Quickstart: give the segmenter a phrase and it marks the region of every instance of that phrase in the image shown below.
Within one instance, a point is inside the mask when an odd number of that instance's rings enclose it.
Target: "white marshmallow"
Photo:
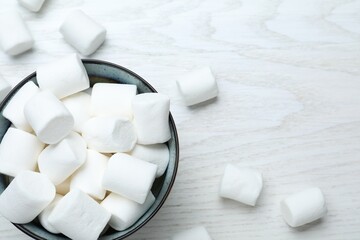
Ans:
[[[79,93],[74,94],[62,99],[62,101],[67,109],[68,109],[73,116],[74,118],[74,131],[81,132],[82,130],[83,124],[90,118],[91,114],[91,96],[88,94],[83,92],[79,92]]]
[[[0,214],[10,221],[14,223],[22,224],[30,222],[51,203],[55,196],[55,188],[54,186],[47,177],[39,173],[28,171],[23,171],[18,174],[0,196]]]
[[[36,71],[37,79],[40,89],[46,89],[51,91],[56,96],[60,99],[81,91],[85,89],[89,88],[89,79],[87,73],[81,60],[77,54],[70,54],[70,55],[63,57],[56,61],[51,63],[40,66]]]
[[[86,144],[82,137],[78,133],[72,132],[65,138],[56,144],[47,146],[40,154],[38,160],[38,164],[40,172],[48,176],[49,179],[56,185],[60,184],[68,178],[73,173],[85,162],[87,153]]]
[[[109,224],[112,228],[118,231],[122,231],[132,226],[148,209],[152,206],[155,201],[155,198],[151,192],[150,192],[143,204],[138,203],[123,197],[114,193],[111,193],[102,201],[101,206],[105,208],[109,212],[112,214]]]
[[[117,117],[96,117],[88,120],[84,125],[82,130],[82,134],[87,143],[89,148],[103,153],[126,152],[131,151],[135,145],[137,139],[135,130],[133,124],[125,118]]]
[[[61,195],[66,195],[70,190],[71,175],[70,177],[66,179],[66,180],[59,184],[55,186],[56,188],[56,192]]]
[[[46,1],[44,0],[18,0],[19,3],[24,7],[30,11],[34,12],[38,12],[41,8],[43,4]]]
[[[149,193],[155,178],[157,169],[156,165],[133,157],[129,155],[121,153],[117,153],[112,156],[109,160],[108,164],[103,177],[102,186],[107,190],[111,191],[136,202],[142,204],[144,203]]]
[[[166,144],[142,145],[141,145],[137,144],[131,152],[130,155],[131,155],[136,158],[152,163],[157,165],[157,170],[156,177],[159,177],[163,175],[167,168],[169,161],[169,152],[168,148]]]
[[[5,107],[3,111],[3,116],[13,123],[12,124],[16,127],[23,130],[28,132],[32,132],[32,128],[31,127],[27,121],[24,114],[24,109],[25,105],[29,100],[31,98],[35,95],[40,91],[38,87],[31,81],[29,81],[18,90],[14,96],[10,99],[8,103]]]
[[[38,93],[30,99],[24,108],[24,113],[27,120],[30,125],[34,130],[39,139],[45,143],[50,144],[54,144],[62,140],[65,136],[69,134],[72,129],[74,125],[74,119],[69,111],[60,100],[59,100],[49,91],[43,91]]]
[[[66,41],[75,48],[83,55],[89,55],[95,52],[101,45],[104,41],[106,36],[106,29],[87,15],[81,10],[73,10],[67,17],[60,27],[60,31]]]
[[[143,93],[135,96],[132,103],[134,115],[134,123],[136,130],[139,144],[150,144],[163,143],[167,141],[171,138],[169,123],[169,119],[170,99],[165,95],[157,93]]]
[[[4,52],[10,55],[17,55],[26,51],[33,47],[34,41],[25,23],[20,15],[15,11],[8,11],[0,13],[0,43]]]
[[[112,215],[108,212],[89,196],[77,189],[71,191],[62,198],[55,207],[48,218],[49,223],[56,229],[68,237],[75,240],[88,240],[97,239],[102,231],[106,226],[111,216]]]
[[[247,168],[239,168],[231,164],[228,164],[225,169],[224,174],[221,181],[220,192],[220,196],[226,198],[232,199],[251,206],[255,206],[258,198],[261,192],[263,186],[262,175],[258,170]]]
[[[303,225],[314,221],[321,218],[326,215],[327,211],[326,203],[324,196],[322,192],[319,188],[309,188],[285,198],[281,203],[281,209],[284,220],[292,227],[298,227]]]
[[[5,134],[0,145],[0,172],[10,176],[14,176],[18,175],[21,171],[26,170],[30,170],[34,171],[36,169],[38,156],[43,149],[45,144],[38,140],[36,136],[22,130],[10,127]]]
[[[93,87],[91,96],[92,112],[94,116],[115,116],[126,117],[131,120],[133,115],[132,106],[131,106],[133,98],[134,98],[137,92],[137,88],[136,85],[125,84],[107,83],[96,83]]]
[[[71,190],[76,188],[80,190],[94,198],[100,200],[104,199],[106,191],[102,186],[101,182],[102,182],[103,175],[106,168],[109,157],[92,150],[87,150],[87,159],[85,163],[73,174],[70,185]]]
[[[197,69],[190,72],[177,79],[177,83],[178,89],[186,105],[189,106],[200,103],[213,98],[218,95],[218,89],[216,81],[209,67],[202,67],[204,68]]]
[[[64,196],[57,194],[56,195],[53,201],[42,211],[38,217],[40,224],[48,231],[55,234],[61,233],[57,230],[49,223],[48,218],[51,213],[55,207],[62,198]]]
[[[199,226],[191,229],[186,230],[178,233],[171,237],[171,240],[211,240],[211,238],[204,226]]]
[[[9,92],[10,92],[11,88],[10,84],[0,75],[0,102],[6,97]]]

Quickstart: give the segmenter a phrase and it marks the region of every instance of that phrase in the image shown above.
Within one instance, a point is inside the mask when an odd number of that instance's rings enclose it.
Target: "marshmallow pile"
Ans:
[[[54,234],[61,233],[72,239],[97,239],[107,225],[120,232],[132,226],[155,202],[155,197],[151,191],[154,181],[165,173],[169,162],[169,152],[166,142],[171,138],[169,122],[169,109],[170,101],[168,97],[159,93],[148,93],[138,94],[136,85],[110,83],[95,83],[89,95],[90,82],[86,71],[78,55],[74,54],[37,68],[37,85],[30,80],[7,102],[2,115],[14,124],[7,130],[0,145],[0,172],[15,178],[0,196],[0,214],[12,222],[21,224],[30,222],[37,217],[44,228]]]

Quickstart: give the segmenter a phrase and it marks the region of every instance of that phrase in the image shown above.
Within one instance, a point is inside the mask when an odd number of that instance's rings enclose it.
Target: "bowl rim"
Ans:
[[[175,122],[170,111],[169,116],[169,121],[174,131],[175,153],[175,157],[174,172],[164,196],[161,200],[159,204],[151,214],[141,223],[136,227],[122,236],[114,238],[113,240],[119,240],[124,239],[133,234],[146,225],[159,211],[165,202],[169,195],[174,184],[176,178],[179,162],[179,140]],[[157,94],[157,91],[143,78],[134,72],[120,65],[111,62],[95,59],[81,59],[83,63],[92,64],[104,65],[122,70],[140,80],[150,89]],[[33,72],[18,83],[7,95],[0,104],[0,108],[1,110],[11,97],[24,85],[34,77],[36,77],[36,72]],[[27,235],[34,239],[41,240],[47,240],[24,227],[23,224],[10,223]]]

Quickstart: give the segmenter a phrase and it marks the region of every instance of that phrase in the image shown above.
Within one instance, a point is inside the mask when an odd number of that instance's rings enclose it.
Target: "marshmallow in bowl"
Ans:
[[[6,97],[9,92],[10,92],[11,88],[10,84],[0,75],[0,102]]]
[[[211,240],[211,238],[205,227],[201,226],[196,226],[198,227],[190,228],[192,229],[185,230],[176,234],[171,237],[171,240]]]
[[[79,132],[83,131],[82,130],[83,124],[90,118],[91,114],[91,96],[88,94],[83,92],[79,92],[79,93],[74,94],[62,99],[61,101],[63,102],[65,106],[70,112],[73,115],[74,119],[74,131]]]
[[[157,169],[156,165],[133,157],[127,154],[121,153],[116,153],[110,158],[102,180],[102,186],[107,190],[111,191],[129,199],[135,201],[140,204],[144,203],[150,191],[150,189],[155,179]]]
[[[30,171],[23,171],[17,175],[0,196],[0,214],[13,223],[23,224],[31,221],[47,207],[55,197],[55,187],[47,177],[43,174]]]
[[[40,141],[34,135],[16,128],[10,127],[5,134],[1,142],[0,147],[0,172],[7,175],[12,176],[17,176],[21,171],[26,170],[35,170],[37,164],[37,160],[40,153],[44,149],[44,144]]]
[[[44,0],[18,0],[19,3],[24,7],[30,11],[34,12],[38,12],[41,8],[43,4],[46,1]]]
[[[73,128],[74,124],[74,119],[69,111],[60,100],[57,99],[56,96],[49,91],[45,90],[38,93],[29,100],[26,104],[24,108],[24,113],[27,120],[30,125],[33,129],[36,134],[41,141],[48,144],[54,144],[58,142],[68,135]]]
[[[62,198],[63,196],[57,193],[53,201],[42,211],[38,217],[40,224],[48,231],[55,234],[61,233],[57,230],[49,223],[48,218],[51,213],[55,207]]]
[[[38,82],[40,89],[46,90],[50,90],[57,98],[61,99],[70,95],[81,91],[85,89],[89,88],[89,79],[87,73],[83,64],[81,60],[77,54],[70,54],[70,55],[63,57],[56,61],[40,66],[36,71],[37,82]]]
[[[158,93],[144,93],[135,96],[132,102],[133,111],[134,115],[134,123],[136,130],[138,138],[138,143],[146,145],[151,144],[163,143],[167,141],[171,138],[169,123],[169,119],[170,99],[165,95]]]

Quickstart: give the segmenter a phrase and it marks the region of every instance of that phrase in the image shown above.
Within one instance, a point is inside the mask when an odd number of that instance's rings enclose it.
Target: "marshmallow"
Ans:
[[[42,211],[38,217],[40,224],[48,231],[55,234],[61,233],[57,230],[49,223],[48,218],[51,213],[55,207],[62,198],[64,196],[57,194],[56,195],[53,201]]]
[[[4,12],[0,13],[0,43],[5,53],[11,55],[17,55],[26,51],[32,48],[34,43],[33,39],[25,23],[20,15],[15,11]]]
[[[71,177],[67,178],[66,180],[59,184],[55,186],[56,188],[56,193],[60,194],[61,195],[65,195],[70,191],[70,187]]]
[[[60,27],[60,31],[66,41],[75,48],[83,55],[89,55],[95,52],[101,45],[104,41],[106,36],[106,29],[83,12],[80,10],[73,10],[67,17]]]
[[[51,91],[56,96],[60,99],[81,91],[85,89],[89,88],[89,79],[87,73],[81,60],[77,54],[70,54],[70,55],[63,57],[56,61],[39,67],[36,72],[37,79],[40,89],[46,89]]]
[[[102,201],[101,206],[105,208],[109,212],[112,214],[109,224],[112,228],[118,231],[122,231],[132,226],[148,209],[152,206],[155,201],[155,198],[151,192],[150,192],[143,204],[140,204],[128,199],[114,193],[111,193]]]
[[[73,173],[85,162],[87,153],[86,144],[82,137],[78,133],[72,132],[65,138],[56,144],[47,146],[40,154],[38,160],[38,164],[40,172],[48,176],[49,179],[56,185],[60,184],[68,178]]]
[[[171,237],[171,240],[211,240],[211,238],[204,226],[198,226],[200,227],[195,227],[191,229],[180,232]]]
[[[34,12],[38,12],[41,8],[45,0],[18,0],[19,3],[24,7],[30,11]]]
[[[169,161],[169,152],[168,148],[166,144],[142,145],[141,145],[137,144],[131,152],[130,154],[134,157],[151,163],[156,164],[158,168],[157,167],[156,177],[159,177],[163,175],[167,168]]]
[[[135,145],[137,139],[135,130],[133,124],[125,118],[117,117],[96,117],[88,120],[84,125],[82,130],[82,134],[87,143],[89,148],[103,153],[126,152],[131,151]]]
[[[21,171],[26,170],[30,170],[34,171],[36,169],[38,156],[44,147],[43,143],[37,139],[37,137],[27,132],[14,128],[10,127],[5,134],[0,145],[0,172],[7,175],[12,176],[17,176]]]
[[[126,117],[131,120],[133,115],[131,103],[137,92],[137,88],[136,85],[125,84],[107,83],[96,83],[93,87],[91,97],[92,111],[93,115],[98,116],[117,116]]]
[[[190,72],[175,81],[177,82],[178,89],[186,105],[189,106],[203,102],[210,99],[215,98],[218,94],[218,89],[216,81],[209,67],[204,67]]]
[[[38,93],[30,99],[24,108],[24,113],[27,120],[30,125],[34,130],[39,139],[45,143],[50,144],[54,144],[62,140],[65,136],[69,134],[72,129],[74,125],[74,119],[69,111],[60,100],[59,100],[49,91],[43,91]]]
[[[23,130],[28,132],[32,132],[32,128],[31,127],[27,121],[24,114],[24,109],[25,105],[29,100],[31,98],[35,95],[40,91],[38,87],[31,81],[29,81],[18,90],[15,94],[9,101],[5,107],[3,111],[3,116],[13,123],[15,127]]]
[[[73,174],[70,185],[71,190],[75,188],[80,190],[94,198],[100,200],[104,199],[106,192],[106,190],[102,188],[101,182],[102,180],[103,174],[106,168],[109,157],[92,150],[87,150],[87,159],[85,163]]]
[[[321,218],[326,215],[327,211],[326,203],[324,196],[322,192],[319,188],[310,188],[292,195],[284,199],[281,203],[281,210],[283,217],[287,224],[293,227],[298,227],[303,225],[314,221]]]
[[[167,141],[171,138],[169,123],[169,117],[170,99],[165,95],[157,93],[143,93],[135,96],[132,103],[134,115],[134,123],[136,130],[139,144],[150,144],[163,143]]]
[[[75,240],[88,240],[97,239],[102,231],[106,226],[111,216],[112,215],[108,212],[89,196],[77,189],[71,191],[62,198],[55,207],[48,218],[49,223],[56,229],[68,237]]]
[[[138,159],[126,154],[121,153],[117,153],[110,158],[102,180],[102,186],[107,190],[111,191],[136,202],[142,204],[144,203],[156,176],[157,166],[154,164]]]
[[[263,186],[262,176],[260,172],[254,169],[246,168],[238,168],[232,164],[228,164],[225,169],[223,177],[221,181],[220,192],[220,196],[224,198],[228,198],[254,207],[259,196]]]
[[[30,222],[48,206],[55,197],[55,188],[54,186],[47,177],[39,173],[28,171],[23,171],[17,175],[0,196],[0,214],[10,221],[14,223],[22,224]]]
[[[0,102],[6,97],[9,92],[10,92],[11,88],[10,84],[4,79],[3,79],[1,75],[0,76]]]
[[[83,92],[79,92],[79,93],[74,94],[62,99],[62,101],[67,109],[68,109],[73,116],[74,118],[74,130],[78,132],[81,132],[84,123],[90,118],[91,112],[91,98],[89,94]]]

